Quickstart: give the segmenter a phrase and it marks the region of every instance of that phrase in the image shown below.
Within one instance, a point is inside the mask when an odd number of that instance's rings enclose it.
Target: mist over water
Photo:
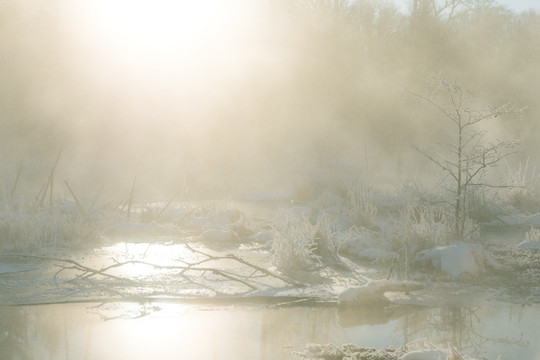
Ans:
[[[342,169],[365,174],[374,184],[391,185],[411,178],[428,177],[433,169],[410,145],[449,139],[440,114],[408,93],[424,94],[429,90],[424,81],[425,73],[436,72],[497,105],[511,103],[525,112],[490,121],[489,134],[494,138],[516,137],[523,139],[523,152],[512,158],[512,165],[530,158],[530,167],[538,165],[539,109],[536,99],[539,89],[540,15],[533,11],[516,13],[491,1],[470,2],[454,9],[424,6],[430,2],[418,2],[405,13],[387,1],[306,1],[236,2],[109,1],[23,1],[0,3],[0,126],[1,184],[8,193],[22,161],[19,193],[33,196],[45,182],[57,156],[61,152],[55,181],[66,180],[82,194],[95,194],[103,185],[107,196],[127,195],[135,178],[140,201],[164,200],[183,187],[187,196],[209,198],[269,189],[293,190],[312,181],[316,169]]]

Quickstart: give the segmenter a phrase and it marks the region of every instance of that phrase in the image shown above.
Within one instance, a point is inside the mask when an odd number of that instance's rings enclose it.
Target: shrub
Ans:
[[[377,208],[373,202],[373,194],[372,189],[365,179],[355,178],[348,183],[347,190],[347,204],[350,209],[350,220],[353,225],[369,228],[375,224],[375,218],[377,214]]]
[[[274,238],[272,246],[272,263],[278,268],[284,271],[297,270],[311,270],[322,266],[324,261],[337,261],[339,257],[338,254],[339,243],[334,239],[335,230],[332,225],[332,221],[330,217],[324,214],[320,214],[313,225],[306,216],[296,216],[289,214],[284,214],[274,226]]]
[[[48,248],[57,247],[66,247],[79,246],[88,239],[96,239],[95,224],[85,222],[76,215],[68,215],[52,210],[47,210],[33,213],[24,211],[4,213],[0,215],[0,247],[1,251],[32,253],[41,253]]]
[[[531,227],[526,233],[526,240],[529,241],[540,241],[540,229],[533,227]]]
[[[536,190],[539,186],[534,168],[531,172],[528,167],[528,159],[523,166],[520,161],[518,168],[514,170],[507,166],[508,171],[506,176],[509,187],[504,190],[501,196],[503,203],[509,205],[514,209],[522,213],[536,213],[540,207],[540,197]]]
[[[446,210],[443,203],[427,204],[420,204],[412,199],[407,205],[405,209],[401,211],[399,218],[395,220],[391,226],[385,230],[387,236],[391,241],[393,250],[398,254],[396,261],[396,273],[400,278],[409,279],[413,260],[417,253],[423,250],[438,246],[442,246],[452,242],[454,238],[454,234],[445,214]]]

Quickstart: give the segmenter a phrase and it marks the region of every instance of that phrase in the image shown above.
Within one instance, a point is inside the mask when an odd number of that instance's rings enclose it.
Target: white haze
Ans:
[[[536,63],[540,54],[537,37],[540,21],[537,12],[521,17],[509,11],[488,11],[466,21],[463,17],[452,23],[425,22],[430,31],[414,31],[408,15],[384,1],[355,1],[352,6],[339,2],[277,1],[256,5],[247,1],[110,1],[25,0],[1,3],[0,43],[2,47],[0,97],[2,184],[8,190],[22,161],[22,178],[31,191],[43,185],[58,153],[62,151],[56,181],[68,180],[80,192],[94,193],[103,185],[110,196],[128,193],[134,178],[142,199],[165,199],[184,186],[192,197],[213,197],[267,189],[293,189],[309,183],[313,169],[342,165],[368,175],[373,182],[390,185],[409,178],[424,177],[431,168],[409,145],[439,139],[443,123],[430,108],[407,95],[407,90],[426,92],[423,75],[431,71],[440,72],[495,103],[511,102],[529,108],[522,116],[494,122],[491,133],[525,138],[524,152],[519,159],[538,159],[536,118],[540,111],[535,103],[540,74]]]

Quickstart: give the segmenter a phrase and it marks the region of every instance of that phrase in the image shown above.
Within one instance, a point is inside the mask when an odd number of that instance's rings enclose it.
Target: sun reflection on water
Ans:
[[[144,316],[122,321],[113,321],[102,324],[99,334],[95,333],[92,344],[97,350],[95,358],[103,359],[112,358],[111,353],[115,354],[122,353],[121,358],[130,359],[147,359],[151,358],[168,359],[234,359],[253,351],[257,352],[256,345],[260,326],[257,321],[253,322],[252,314],[244,315],[233,312],[221,311],[193,311],[194,307],[174,304],[160,304],[158,308],[151,309],[152,313]],[[234,332],[237,328],[239,318],[242,325],[247,326],[252,330],[241,329],[243,337],[239,338]],[[246,353],[241,349],[251,349]],[[254,339],[249,338],[254,335]]]
[[[67,304],[25,307],[0,307],[0,346],[3,358],[28,358],[108,360],[117,359],[218,359],[222,360],[251,359],[293,359],[292,350],[302,351],[307,343],[336,344],[352,343],[368,347],[385,348],[389,346],[398,347],[422,337],[441,345],[452,340],[454,327],[445,322],[435,330],[431,321],[451,312],[447,309],[422,309],[376,325],[360,322],[344,326],[336,309],[327,307],[270,308],[262,307],[214,307],[163,302],[115,302],[95,305]],[[500,354],[505,358],[533,359],[539,350],[535,337],[538,332],[538,307],[506,307],[477,308],[470,340],[463,344],[469,354],[476,347],[477,358],[495,359]]]

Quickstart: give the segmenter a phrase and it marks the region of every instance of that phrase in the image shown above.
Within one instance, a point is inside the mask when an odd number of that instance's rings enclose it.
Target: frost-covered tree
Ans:
[[[467,228],[466,224],[469,220],[470,203],[473,192],[481,189],[506,186],[502,184],[491,184],[485,180],[486,171],[497,166],[502,160],[516,152],[517,141],[513,140],[506,141],[498,140],[490,142],[486,139],[487,131],[484,123],[503,115],[516,112],[514,108],[507,105],[495,106],[488,103],[464,89],[457,83],[448,81],[435,74],[429,74],[426,79],[432,91],[429,95],[412,94],[435,108],[446,123],[450,132],[449,140],[436,143],[436,150],[431,151],[419,147],[415,148],[439,168],[450,180],[451,185],[449,189],[451,196],[451,202],[450,225],[456,239],[463,240],[469,237],[474,229]]]

